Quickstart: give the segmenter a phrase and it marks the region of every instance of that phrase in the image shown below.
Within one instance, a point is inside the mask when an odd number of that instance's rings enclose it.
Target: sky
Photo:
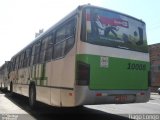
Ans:
[[[160,9],[159,4],[160,6],[160,0],[0,0],[0,67],[5,61],[9,61],[13,55],[14,55],[22,49],[27,45],[34,40],[35,36],[35,33],[39,31],[39,29],[44,29],[44,32],[45,31],[74,9],[79,5],[81,5],[89,3],[92,5],[94,5],[106,8],[127,14],[142,20],[146,23],[146,29],[148,44],[150,45],[151,44],[160,43],[160,39],[158,38],[158,34],[160,34]]]

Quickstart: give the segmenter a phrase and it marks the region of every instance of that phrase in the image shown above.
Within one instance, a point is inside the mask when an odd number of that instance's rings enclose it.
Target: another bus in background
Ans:
[[[5,61],[5,62],[0,68],[0,88],[2,89],[6,89],[7,90],[9,86],[8,86],[10,82],[9,79],[9,73],[10,61]]]

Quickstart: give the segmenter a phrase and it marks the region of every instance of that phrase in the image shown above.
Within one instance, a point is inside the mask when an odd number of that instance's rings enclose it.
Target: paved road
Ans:
[[[5,96],[9,96],[11,94],[3,94],[5,93],[0,91],[0,120],[18,120],[16,119],[21,120],[21,119],[24,120],[34,120],[35,118],[30,115],[24,110],[14,102],[11,101],[15,101],[11,99],[7,99],[9,98]]]
[[[129,104],[120,104],[122,105],[118,104],[104,105],[103,105],[85,106],[93,109],[101,110],[102,111],[111,113],[116,114],[134,114],[132,113],[137,114],[160,114],[160,95],[159,95],[156,93],[152,93],[151,96],[150,101],[146,103]]]
[[[27,119],[34,120],[36,119],[41,120],[49,120],[56,119],[54,120],[65,119],[76,119],[78,118],[83,119],[102,120],[123,120],[128,119],[129,115],[136,114],[160,114],[160,99],[160,95],[156,94],[152,94],[151,96],[151,100],[146,103],[132,104],[114,105],[116,104],[106,105],[98,105],[90,106],[88,105],[83,107],[71,108],[60,109],[60,108],[51,107],[41,103],[38,103],[37,107],[35,110],[31,110],[28,105],[28,98],[16,94],[12,95],[9,93],[5,93],[0,92],[0,119],[8,116],[5,115],[11,114],[9,117],[12,118],[18,118],[18,120],[29,120]],[[15,115],[15,116],[11,116],[11,115]],[[160,115],[158,116],[160,119]]]

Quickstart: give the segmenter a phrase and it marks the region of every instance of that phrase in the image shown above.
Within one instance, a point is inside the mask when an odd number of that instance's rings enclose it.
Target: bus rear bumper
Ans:
[[[135,103],[143,103],[149,101],[150,97],[150,92],[149,88],[148,90],[89,90],[87,86],[77,86],[76,89],[76,98],[75,102],[76,106],[83,105],[88,105],[105,104],[118,104]]]

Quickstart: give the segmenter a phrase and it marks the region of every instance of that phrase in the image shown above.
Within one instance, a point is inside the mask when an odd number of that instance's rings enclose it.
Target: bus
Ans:
[[[35,106],[37,101],[53,106],[62,107],[73,107],[85,105],[108,104],[115,104],[138,103],[146,102],[150,99],[149,78],[149,73],[150,69],[148,48],[147,43],[145,23],[143,21],[125,14],[97,6],[89,5],[80,5],[72,12],[39,36],[23,49],[11,58],[10,62],[9,81],[10,92],[17,93],[29,97],[29,104],[32,109]]]
[[[0,68],[0,89],[2,89],[7,90],[9,86],[8,87],[9,83],[9,73],[10,61],[5,61],[5,62]]]

